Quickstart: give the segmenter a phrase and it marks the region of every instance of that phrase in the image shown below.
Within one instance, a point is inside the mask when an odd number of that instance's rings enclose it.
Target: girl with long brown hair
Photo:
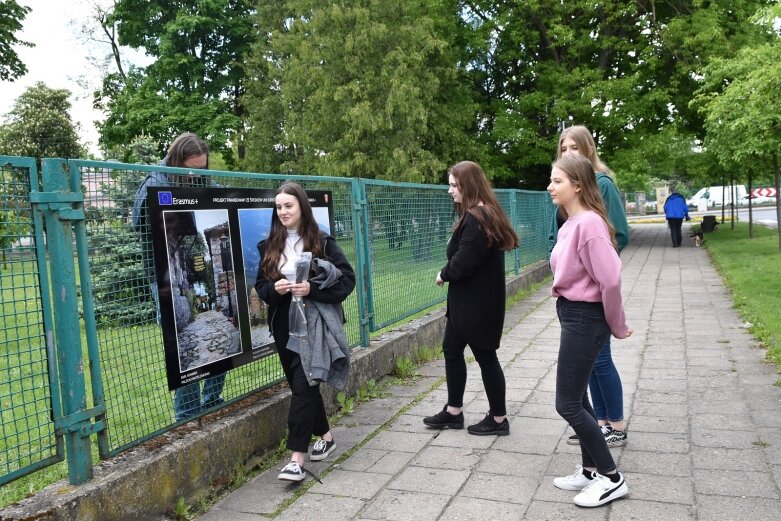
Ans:
[[[613,227],[616,248],[619,254],[629,242],[629,229],[623,202],[615,182],[613,173],[601,159],[597,151],[594,139],[588,128],[582,125],[574,125],[563,130],[560,136],[556,159],[571,155],[582,156],[590,160],[595,171],[596,181],[606,211],[608,224]],[[609,337],[595,361],[589,384],[594,410],[609,446],[614,447],[622,446],[629,442],[624,417],[622,381],[612,358],[611,342]],[[566,219],[560,207],[553,218],[551,236],[555,244],[558,229]],[[578,445],[579,441],[577,435],[570,435],[567,440],[567,444]]]
[[[259,296],[268,306],[268,324],[276,345],[278,355],[292,394],[288,420],[287,448],[292,451],[291,460],[279,473],[278,480],[301,481],[305,478],[303,464],[312,435],[318,436],[309,459],[316,462],[325,459],[336,447],[328,422],[319,384],[310,382],[301,355],[287,348],[290,342],[289,312],[293,297],[307,298],[319,303],[340,305],[355,288],[355,273],[334,239],[320,230],[305,191],[296,183],[286,182],[277,190],[269,237],[259,243],[260,267],[255,286]],[[326,287],[307,281],[296,283],[296,263],[304,252],[311,252],[311,259],[324,259],[330,262],[340,274],[333,285]],[[340,309],[339,327],[343,321],[343,316]]]
[[[468,427],[468,433],[476,435],[509,435],[509,423],[506,417],[505,382],[503,370],[496,354],[500,344],[505,312],[505,285],[504,252],[519,247],[519,239],[498,202],[485,175],[479,165],[470,161],[462,161],[449,169],[449,190],[460,217],[455,225],[446,252],[448,261],[436,277],[437,285],[448,283],[446,325],[443,342],[448,394],[448,400],[442,411],[423,420],[428,427],[460,429],[464,427],[463,402],[467,373],[464,355],[465,349],[468,344],[479,365],[490,408],[483,420]]]
[[[556,410],[574,430],[580,442],[582,463],[572,475],[553,479],[556,488],[580,492],[574,499],[575,504],[586,507],[600,506],[627,494],[628,488],[610,453],[607,442],[588,399],[587,389],[595,360],[611,334],[620,339],[629,337],[633,332],[626,324],[621,295],[621,262],[615,249],[615,233],[607,218],[607,213],[599,190],[591,161],[582,155],[568,155],[554,162],[548,190],[554,203],[562,210],[566,220],[560,230],[550,260],[554,278],[551,293],[557,299],[556,307],[561,329],[556,385]]]

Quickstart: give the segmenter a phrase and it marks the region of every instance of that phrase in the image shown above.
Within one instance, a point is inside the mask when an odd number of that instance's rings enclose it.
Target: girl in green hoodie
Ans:
[[[610,170],[600,159],[591,133],[586,126],[576,125],[563,130],[558,141],[557,160],[567,155],[582,155],[591,160],[596,174],[596,178],[607,212],[609,221],[615,229],[615,238],[619,255],[629,240],[629,230],[623,203]],[[605,435],[609,447],[626,445],[627,441],[623,411],[623,392],[621,380],[612,358],[610,346],[609,337],[596,359],[589,383],[595,413]],[[549,251],[553,249],[560,227],[565,221],[557,209],[552,218]],[[573,435],[566,441],[576,446],[579,442],[577,435]]]

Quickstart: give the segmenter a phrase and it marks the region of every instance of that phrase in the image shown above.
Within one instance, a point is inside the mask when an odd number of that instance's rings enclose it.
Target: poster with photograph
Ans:
[[[155,272],[169,389],[173,389],[234,368],[274,353],[274,345],[266,321],[267,307],[255,290],[260,258],[258,243],[268,237],[274,206],[274,190],[213,188],[163,187],[149,189],[148,197],[149,217],[154,247]],[[315,217],[321,230],[329,234],[332,228],[332,199],[329,191],[307,191]]]

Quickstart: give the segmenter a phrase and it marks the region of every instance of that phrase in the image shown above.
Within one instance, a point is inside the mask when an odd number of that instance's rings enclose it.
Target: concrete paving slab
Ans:
[[[524,504],[530,503],[540,485],[540,481],[536,478],[524,477],[514,477],[510,479],[503,475],[492,474],[477,471],[472,473],[460,492],[460,496],[468,498],[478,498],[488,500]]]
[[[433,446],[428,446],[421,451],[409,462],[413,466],[424,467],[436,469],[465,470],[471,470],[476,466],[480,459],[482,451],[461,447]]]
[[[640,520],[647,521],[692,521],[697,519],[695,507],[686,505],[661,503],[656,501],[643,501],[631,499],[623,499],[614,503],[611,507],[608,519],[612,521]]]
[[[451,499],[449,495],[433,494],[394,490],[382,490],[360,513],[361,519],[371,520],[392,521],[406,520],[413,521],[429,521],[438,518]]]
[[[349,521],[365,506],[365,500],[340,495],[322,494],[311,491],[297,501],[279,516],[274,519],[278,521]]]
[[[540,501],[534,501],[525,514],[524,519],[540,521],[603,521],[607,519],[608,509],[603,508],[593,509],[584,509],[577,506],[571,500],[567,503],[563,503]]]
[[[438,518],[439,521],[472,521],[476,519],[494,519],[498,520],[515,519],[520,519],[526,509],[525,506],[507,502],[499,501],[494,501],[476,498],[466,498],[456,497],[446,508],[441,517]]]
[[[694,469],[694,475],[695,491],[699,494],[711,495],[745,497],[756,497],[772,499],[779,499],[779,493],[771,472],[754,472],[739,470],[731,470],[727,472],[720,470],[708,470]]]
[[[336,469],[323,479],[323,483],[317,483],[310,489],[313,493],[342,496],[356,498],[369,499],[379,492],[382,488],[391,478],[391,476],[384,474],[364,472],[356,472],[340,469]]]

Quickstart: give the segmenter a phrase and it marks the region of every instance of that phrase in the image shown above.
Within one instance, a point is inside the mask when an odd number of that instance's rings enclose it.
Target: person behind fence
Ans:
[[[608,337],[595,363],[589,383],[594,409],[609,446],[614,447],[626,445],[628,438],[624,421],[622,381],[612,358],[610,338]],[[592,163],[596,171],[596,179],[609,220],[614,229],[618,253],[628,244],[629,230],[623,203],[609,168],[602,162],[597,152],[595,143],[591,134],[586,126],[576,125],[563,130],[560,136],[556,159],[569,155],[579,155],[587,157]],[[555,246],[558,230],[565,221],[560,208],[557,208],[552,221],[549,248]],[[578,435],[574,434],[567,439],[567,443],[573,445],[579,444]]]
[[[594,363],[607,338],[612,335],[620,339],[629,337],[633,332],[626,323],[621,294],[621,262],[616,251],[615,232],[607,217],[607,213],[597,184],[591,161],[582,155],[564,156],[553,164],[548,190],[554,203],[561,209],[566,221],[560,230],[550,259],[553,275],[552,296],[557,297],[556,308],[561,327],[560,344],[557,365],[555,406],[557,411],[569,424],[580,438],[581,464],[572,475],[553,479],[554,486],[560,489],[579,492],[574,498],[575,505],[586,507],[600,506],[628,494],[628,488],[611,455],[607,442],[588,399],[587,388]]]
[[[355,273],[343,252],[332,237],[320,231],[306,193],[297,183],[286,182],[276,192],[269,236],[258,244],[260,264],[255,286],[259,296],[268,306],[268,325],[274,339],[281,364],[292,393],[288,422],[287,448],[292,451],[291,460],[278,474],[278,479],[297,482],[305,478],[304,460],[312,434],[318,437],[309,456],[311,461],[324,460],[336,447],[329,425],[319,385],[322,380],[335,387],[343,386],[349,366],[349,348],[346,344],[346,337],[342,336],[338,346],[333,345],[331,337],[343,335],[344,316],[341,304],[355,288]],[[295,311],[301,307],[292,300],[304,298],[308,336],[305,342],[298,336],[292,334],[291,309]],[[308,280],[296,283],[296,266],[305,253],[311,253],[312,265],[317,268],[310,271]],[[313,321],[318,318],[309,314],[315,308],[320,315],[326,343],[313,330]],[[334,311],[339,319],[334,321]],[[337,359],[340,363],[328,362]]]
[[[134,227],[141,235],[143,264],[146,277],[150,280],[151,292],[156,306],[156,321],[160,324],[160,307],[157,282],[155,276],[151,226],[147,221],[147,188],[152,187],[181,186],[217,186],[214,182],[200,175],[188,174],[174,174],[156,171],[148,174],[136,193],[132,213],[132,222]],[[175,390],[173,400],[175,419],[179,422],[204,410],[219,405],[224,401],[221,396],[224,387],[225,372],[206,378],[201,382],[193,382]],[[208,169],[209,150],[207,144],[193,133],[183,133],[177,137],[170,146],[164,159],[160,162],[160,166],[177,167],[196,169]]]
[[[428,427],[459,429],[464,427],[463,400],[467,377],[467,370],[464,353],[468,344],[479,365],[489,405],[489,411],[481,421],[468,427],[468,433],[475,435],[508,435],[510,430],[506,410],[504,373],[496,353],[500,345],[505,313],[505,252],[519,247],[519,239],[498,202],[484,173],[478,164],[470,161],[462,161],[449,169],[449,190],[460,218],[454,225],[452,236],[446,247],[447,262],[436,276],[436,285],[448,283],[446,321],[443,343],[448,396],[447,403],[439,413],[422,419]]]
[[[672,243],[674,248],[680,247],[682,242],[682,224],[683,220],[690,220],[688,210],[688,206],[684,197],[679,193],[673,190],[671,194],[666,199],[664,205],[665,216],[670,230]]]

